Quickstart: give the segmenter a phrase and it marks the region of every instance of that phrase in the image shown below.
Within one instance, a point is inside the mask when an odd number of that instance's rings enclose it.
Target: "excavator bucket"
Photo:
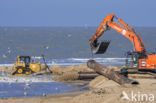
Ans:
[[[106,40],[105,41],[99,42],[98,41],[95,45],[91,45],[91,50],[93,54],[101,54],[105,53],[110,43],[110,41]]]

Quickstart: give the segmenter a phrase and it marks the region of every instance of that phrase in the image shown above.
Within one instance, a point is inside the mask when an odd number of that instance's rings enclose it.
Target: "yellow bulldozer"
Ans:
[[[51,72],[45,61],[44,56],[43,57],[43,58],[45,65],[41,64],[39,61],[35,62],[36,61],[29,56],[17,56],[17,61],[14,63],[13,68],[16,70],[12,72],[12,75],[28,75],[34,73],[40,72],[45,70],[46,72],[48,68],[49,72]]]

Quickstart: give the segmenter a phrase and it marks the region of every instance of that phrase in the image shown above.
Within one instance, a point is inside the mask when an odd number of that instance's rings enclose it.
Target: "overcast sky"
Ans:
[[[100,23],[106,15],[114,13],[117,17],[121,18],[127,23],[132,26],[144,26],[146,27],[151,26],[149,27],[154,26],[156,27],[156,0],[0,0],[0,26],[64,26],[96,26],[100,24]]]

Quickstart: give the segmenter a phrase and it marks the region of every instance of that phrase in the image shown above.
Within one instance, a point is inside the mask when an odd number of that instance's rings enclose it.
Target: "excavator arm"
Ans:
[[[98,45],[101,46],[100,45],[101,44],[97,42],[98,38],[102,36],[103,35],[105,31],[109,30],[111,28],[115,30],[131,41],[132,45],[133,43],[134,50],[132,51],[137,52],[139,52],[144,54],[145,56],[146,54],[146,52],[145,47],[142,40],[139,35],[139,34],[134,31],[134,29],[129,26],[129,25],[122,21],[122,19],[118,19],[114,14],[111,14],[106,17],[104,19],[101,23],[97,29],[96,33],[95,34],[92,38],[89,39],[90,43],[90,45],[94,48],[96,47],[101,48],[96,45]],[[102,46],[100,47],[104,47],[107,48],[109,44],[110,43],[106,42],[103,43],[104,46]],[[113,20],[115,19],[113,18],[117,18],[117,22]],[[106,45],[104,45],[104,43],[108,44]]]

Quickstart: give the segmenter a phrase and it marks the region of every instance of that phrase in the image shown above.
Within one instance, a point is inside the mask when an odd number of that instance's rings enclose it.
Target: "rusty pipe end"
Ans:
[[[138,85],[140,83],[137,81],[132,81],[131,84],[134,85]]]
[[[95,60],[91,59],[87,61],[87,67],[91,68],[92,70],[94,67]]]

